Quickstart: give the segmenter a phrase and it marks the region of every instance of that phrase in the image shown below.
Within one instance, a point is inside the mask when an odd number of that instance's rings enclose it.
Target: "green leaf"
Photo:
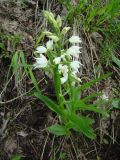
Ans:
[[[109,74],[105,74],[100,77],[95,79],[91,81],[86,83],[83,85],[79,87],[78,88],[79,91],[82,91],[88,88],[97,82],[98,82],[109,77],[111,74],[112,73],[107,73]]]
[[[19,155],[13,155],[11,159],[12,160],[21,160],[21,156]]]
[[[118,99],[114,99],[112,102],[112,106],[113,108],[120,109],[120,98]]]
[[[73,129],[82,133],[86,136],[91,139],[95,139],[96,137],[96,136],[91,126],[90,125],[94,122],[93,119],[89,118],[90,117],[78,116],[74,114],[70,114],[72,115],[69,115],[69,119],[71,122],[73,126]]]
[[[102,114],[103,116],[107,116],[107,112],[106,111],[96,107],[95,105],[91,105],[85,104],[81,99],[80,101],[76,101],[74,104],[75,111],[76,110],[86,110],[96,112]]]
[[[45,34],[42,32],[38,38],[36,44],[35,43],[35,48],[37,48],[41,40],[44,38]]]
[[[0,47],[1,49],[5,49],[5,47],[3,43],[0,43]]]
[[[77,87],[73,87],[72,90],[72,97],[73,101],[79,100],[81,96],[81,94]]]
[[[41,93],[41,92],[38,86],[38,83],[33,73],[31,68],[28,68],[28,71],[33,84],[34,84],[35,87],[38,92]]]
[[[24,52],[21,52],[21,62],[24,67],[25,72],[27,76],[28,78],[29,76],[29,72],[27,70],[27,64],[25,58]]]
[[[19,59],[19,53],[20,52],[16,51],[12,58],[10,68],[11,69],[12,67],[12,71],[15,75],[15,81],[17,84],[20,78],[19,67],[18,63]]]
[[[112,61],[117,64],[120,69],[120,61],[117,57],[112,54]]]
[[[19,66],[18,65],[18,58],[19,60],[18,52],[16,51],[12,58],[10,67],[13,67],[13,72],[16,72]]]
[[[103,93],[97,92],[95,93],[94,93],[88,96],[81,100],[85,102],[86,102],[92,99],[93,98],[103,95],[101,94]]]
[[[59,115],[61,115],[62,114],[60,109],[58,105],[46,96],[44,96],[37,92],[35,92],[34,95],[47,105],[47,107],[51,110],[55,112]]]
[[[58,124],[54,124],[56,125],[52,125],[52,126],[48,128],[48,131],[58,136],[68,135],[68,132],[66,128],[64,128],[66,127]]]

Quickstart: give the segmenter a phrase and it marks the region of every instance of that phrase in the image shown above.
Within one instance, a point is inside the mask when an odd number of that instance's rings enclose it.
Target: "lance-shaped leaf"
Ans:
[[[82,91],[88,88],[97,82],[98,82],[109,77],[111,74],[112,73],[108,73],[103,75],[102,76],[91,81],[86,83],[83,85],[79,87],[78,88],[79,91]]]
[[[96,136],[91,126],[94,121],[90,118],[82,116],[74,115],[76,114],[71,114],[70,116],[69,114],[69,119],[71,122],[74,130],[78,131],[82,133],[86,136],[91,139],[95,139],[96,137]]]
[[[69,135],[69,133],[66,128],[67,127],[57,124],[53,125],[48,128],[48,131],[58,136]]]
[[[37,92],[35,92],[34,95],[47,105],[48,108],[55,112],[59,115],[61,115],[61,111],[59,107],[59,105],[58,105],[46,96],[44,96]]]
[[[90,105],[86,104],[81,100],[77,101],[74,103],[74,105],[75,110],[81,110],[85,111],[86,110],[96,112],[102,114],[103,116],[107,116],[107,112],[105,110],[98,108],[94,105]]]

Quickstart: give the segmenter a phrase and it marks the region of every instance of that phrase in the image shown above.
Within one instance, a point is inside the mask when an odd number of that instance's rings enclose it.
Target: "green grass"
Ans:
[[[120,16],[120,9],[119,0],[109,0],[108,2],[104,3],[103,4],[101,0],[88,0],[90,1],[84,0],[78,0],[80,1],[76,4],[78,5],[73,5],[71,1],[69,0],[59,0],[59,1],[67,10],[67,14],[65,18],[72,27],[75,17],[80,23],[80,25],[82,25],[83,30],[90,33],[94,32],[98,32],[102,35],[103,39],[103,43],[100,47],[101,56],[100,54],[101,59],[101,63],[105,64],[110,65],[112,61],[112,56],[114,53],[114,52],[120,44],[120,40],[119,42],[120,36],[120,21],[118,17]]]
[[[98,31],[102,30],[103,27],[105,27],[105,22],[107,26],[107,23],[112,21],[113,22],[115,18],[119,16],[120,12],[120,8],[119,1],[111,0],[107,3],[106,4],[102,4],[101,0],[95,0],[97,1],[90,0],[88,1],[84,0],[80,0],[77,5],[73,5],[70,1],[71,0],[65,1],[67,0],[59,0],[59,2],[65,6],[67,10],[67,13],[66,18],[71,25],[74,20],[74,18],[77,18],[82,21],[80,22],[82,23],[84,28],[88,31]]]
[[[18,45],[20,44],[21,40],[21,36],[18,34],[13,35],[8,33],[0,32],[0,49],[1,51],[0,58],[4,57],[5,58],[11,58],[13,56],[12,51],[14,53],[16,50]]]

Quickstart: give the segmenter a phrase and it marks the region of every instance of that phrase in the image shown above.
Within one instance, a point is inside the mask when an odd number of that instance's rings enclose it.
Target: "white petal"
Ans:
[[[68,79],[68,74],[65,75],[65,76],[61,78],[61,84],[64,84]]]
[[[58,69],[59,73],[62,74],[63,78],[62,76],[61,81],[62,84],[66,82],[68,78],[68,66],[67,65],[59,64]]]
[[[78,70],[82,64],[78,61],[74,61],[70,63],[70,65],[73,71],[77,73],[78,71]]]
[[[81,43],[82,41],[80,37],[78,36],[72,36],[69,40],[70,43]]]
[[[46,57],[44,55],[40,54],[40,58],[34,58],[36,59],[36,63],[32,66],[35,68],[44,68],[48,65],[48,61]]]
[[[66,65],[59,64],[58,69],[59,69],[59,73],[63,74],[64,77],[68,72],[68,66]]]
[[[36,48],[36,52],[42,54],[42,53],[46,53],[47,51],[47,50],[44,46],[40,46]]]
[[[81,52],[80,51],[79,52],[80,48],[79,46],[71,46],[66,52],[66,54],[70,56],[71,55],[75,57],[78,57]]]
[[[59,64],[61,61],[61,57],[58,57],[53,60],[53,61],[55,64]]]
[[[49,40],[46,44],[47,49],[49,50],[53,50],[53,40]]]
[[[64,65],[62,69],[62,72],[64,76],[68,73],[68,66],[66,65]]]

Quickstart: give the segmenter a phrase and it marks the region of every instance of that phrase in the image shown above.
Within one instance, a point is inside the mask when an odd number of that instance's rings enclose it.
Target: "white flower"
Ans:
[[[82,64],[78,61],[74,61],[70,63],[70,65],[73,71],[76,73],[78,72],[78,70]]]
[[[81,43],[82,41],[80,37],[78,36],[72,36],[69,40],[70,43]]]
[[[68,66],[67,65],[59,64],[58,69],[59,69],[59,73],[62,74],[63,74],[64,77],[67,73],[68,75]]]
[[[39,58],[34,58],[36,59],[36,63],[32,66],[36,69],[37,68],[44,68],[48,65],[48,61],[46,57],[43,55],[41,53]]]
[[[53,40],[50,40],[46,43],[46,47],[43,46],[39,46],[36,48],[36,51],[35,51],[36,53],[40,53],[40,54],[46,53],[47,52],[47,50],[52,50],[53,49]],[[47,48],[46,48],[47,47]]]
[[[65,61],[66,60],[65,55],[66,54],[59,56],[61,57],[57,57],[52,61],[56,64],[58,64],[62,61]]]
[[[44,46],[40,46],[36,48],[36,53],[40,53],[40,54],[48,52],[47,51],[47,50]]]
[[[68,66],[67,65],[59,64],[58,69],[59,69],[59,73],[63,75],[62,79],[61,77],[60,80],[61,78],[61,83],[64,84],[68,79]]]
[[[64,84],[68,79],[68,75],[67,73],[64,77],[60,78],[61,82],[61,84]]]
[[[53,61],[55,64],[59,64],[61,61],[61,57],[56,57]]]
[[[80,51],[79,52],[80,48],[79,46],[71,46],[66,52],[66,53],[69,57],[71,55],[75,57],[78,57],[81,52]]]
[[[46,44],[47,49],[49,50],[53,50],[53,40],[49,40]]]

